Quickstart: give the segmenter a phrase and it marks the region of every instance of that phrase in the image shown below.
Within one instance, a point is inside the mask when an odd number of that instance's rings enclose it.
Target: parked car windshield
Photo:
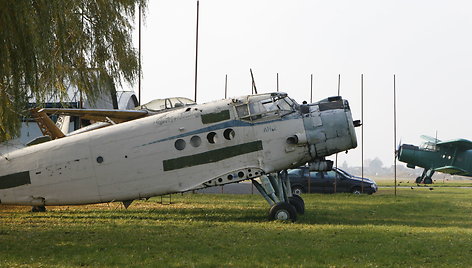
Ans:
[[[348,178],[351,178],[352,176],[343,170],[339,169],[337,169],[338,172]]]
[[[301,176],[302,170],[300,169],[291,169],[293,170],[289,170],[288,173],[290,175]]]

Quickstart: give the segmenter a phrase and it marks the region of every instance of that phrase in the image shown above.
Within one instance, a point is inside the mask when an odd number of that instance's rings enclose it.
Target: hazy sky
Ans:
[[[472,138],[472,127],[469,119],[472,83],[472,2],[452,0],[444,1],[433,0],[357,1],[348,0],[314,1],[240,0],[236,1],[214,0],[200,0],[198,103],[224,98],[224,77],[228,74],[228,96],[238,96],[252,93],[249,68],[253,69],[259,93],[276,91],[276,73],[279,73],[280,90],[286,92],[300,103],[310,98],[310,74],[314,75],[314,101],[337,94],[337,75],[341,73],[341,95],[350,101],[354,119],[360,119],[360,76],[364,73],[364,159],[380,157],[386,167],[393,164],[393,74],[397,76],[398,139],[405,143],[419,143],[421,134],[434,136],[437,130],[439,139]],[[142,103],[163,97],[182,96],[194,98],[195,35],[196,0],[150,0],[147,16],[142,35],[143,78],[142,83]],[[351,165],[360,165],[361,152],[359,148],[339,155],[339,165],[346,160]],[[360,146],[360,128],[357,132]]]

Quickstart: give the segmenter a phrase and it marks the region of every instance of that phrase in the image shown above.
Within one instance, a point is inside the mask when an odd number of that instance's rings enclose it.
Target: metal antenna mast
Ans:
[[[279,75],[277,72],[277,92],[279,92]]]
[[[225,78],[225,100],[227,97],[227,79],[228,75],[226,73]]]
[[[310,91],[310,103],[313,103],[313,74],[311,74],[311,78]]]
[[[252,94],[258,94],[257,91],[257,90],[254,77],[253,74],[252,69],[250,69],[250,72],[252,80]]]

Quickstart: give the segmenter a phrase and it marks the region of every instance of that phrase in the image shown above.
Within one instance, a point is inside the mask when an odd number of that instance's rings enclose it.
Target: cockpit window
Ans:
[[[437,148],[436,143],[432,142],[424,142],[420,147],[420,149],[428,151],[437,151]]]
[[[248,98],[248,104],[246,104],[235,106],[239,117],[244,120],[250,120],[250,121],[267,119],[275,117],[280,117],[293,112],[296,111],[297,104],[291,99],[285,95],[274,95],[269,94],[265,95],[252,96]]]
[[[247,104],[243,104],[243,105],[236,106],[237,113],[239,118],[244,118],[248,116],[249,115],[248,106]]]

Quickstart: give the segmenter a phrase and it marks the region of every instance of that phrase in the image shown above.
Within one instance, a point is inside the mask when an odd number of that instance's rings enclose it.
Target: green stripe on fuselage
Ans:
[[[216,162],[233,157],[249,153],[258,151],[263,150],[262,141],[255,141],[253,142],[227,147],[206,152],[188,156],[165,160],[163,161],[164,171],[169,171],[183,168],[212,163]]]
[[[30,176],[29,171],[23,171],[25,172],[20,172],[7,175],[3,176],[0,176],[0,189],[6,189],[20,186],[28,184],[31,184]]]

